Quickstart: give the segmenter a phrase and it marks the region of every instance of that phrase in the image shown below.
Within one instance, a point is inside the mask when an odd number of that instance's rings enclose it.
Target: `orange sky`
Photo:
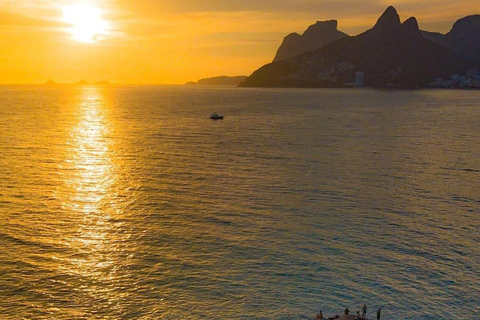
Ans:
[[[339,19],[339,29],[352,35],[357,34],[371,27],[388,5],[395,5],[403,20],[413,15],[418,18],[421,28],[431,31],[447,32],[458,18],[475,13],[480,7],[480,0],[389,0],[188,0],[0,0],[0,83],[42,83],[50,79],[60,82],[70,83],[83,79],[92,82],[105,80],[114,83],[134,84],[174,84],[211,76],[249,74],[262,65],[271,61],[284,36],[291,32],[301,32],[317,20]],[[75,4],[80,4],[101,10],[102,23],[108,24],[108,31],[98,34],[91,43],[78,42],[70,30],[76,26],[72,19],[65,16],[65,9]],[[79,21],[77,29],[97,27],[90,21]]]

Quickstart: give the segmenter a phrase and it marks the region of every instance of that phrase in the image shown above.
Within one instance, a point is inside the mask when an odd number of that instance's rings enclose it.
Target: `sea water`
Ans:
[[[0,319],[312,319],[320,308],[329,317],[348,307],[354,314],[366,302],[370,319],[380,307],[383,319],[478,319],[480,309],[480,91],[411,91],[267,89],[249,89],[184,86],[1,86],[0,91]],[[225,120],[209,120],[211,112],[223,113]]]

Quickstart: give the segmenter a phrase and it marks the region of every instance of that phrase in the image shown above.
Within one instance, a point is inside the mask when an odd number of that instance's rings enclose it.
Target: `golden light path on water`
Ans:
[[[122,296],[127,293],[120,287],[133,284],[128,282],[128,275],[119,273],[118,269],[124,265],[128,256],[123,255],[121,248],[130,235],[121,228],[122,224],[118,219],[122,214],[122,203],[119,199],[117,182],[120,170],[114,160],[114,143],[111,137],[114,123],[109,119],[111,105],[103,89],[99,87],[84,87],[81,92],[78,102],[73,108],[77,124],[71,129],[64,170],[66,192],[62,193],[64,197],[62,202],[63,208],[69,214],[76,230],[66,242],[75,254],[65,257],[59,265],[63,272],[78,279],[81,286],[77,288],[83,301],[78,301],[80,310],[74,311],[84,315],[103,315],[122,314]]]
[[[72,158],[71,163],[73,171],[70,180],[65,182],[74,190],[65,205],[68,209],[83,216],[83,224],[78,225],[80,233],[84,238],[72,239],[72,246],[88,247],[95,251],[101,252],[107,232],[105,222],[109,217],[103,214],[100,208],[108,198],[109,189],[115,181],[112,172],[112,163],[109,157],[109,147],[105,139],[110,126],[106,123],[104,106],[100,105],[101,98],[96,88],[86,92],[86,96],[81,107],[81,116],[78,126],[71,132],[71,152]],[[101,262],[97,261],[78,261],[80,273],[95,266],[101,267],[109,262],[107,261]]]

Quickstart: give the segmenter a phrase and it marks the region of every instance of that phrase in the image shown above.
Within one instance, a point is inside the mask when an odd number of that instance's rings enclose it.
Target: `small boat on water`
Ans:
[[[224,116],[221,114],[219,114],[215,112],[210,115],[210,119],[216,120],[220,120],[224,119]]]

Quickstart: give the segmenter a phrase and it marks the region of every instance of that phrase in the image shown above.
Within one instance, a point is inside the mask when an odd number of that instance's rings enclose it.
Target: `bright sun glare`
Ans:
[[[63,21],[71,25],[70,31],[74,40],[85,43],[92,43],[97,41],[100,36],[109,34],[110,25],[106,20],[102,19],[102,11],[98,8],[92,5],[82,4],[75,4],[63,7]]]

